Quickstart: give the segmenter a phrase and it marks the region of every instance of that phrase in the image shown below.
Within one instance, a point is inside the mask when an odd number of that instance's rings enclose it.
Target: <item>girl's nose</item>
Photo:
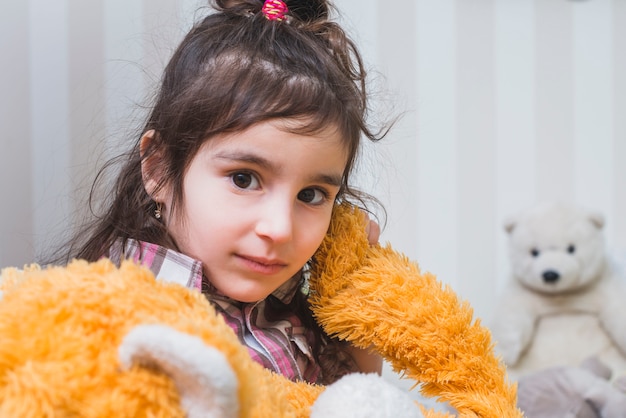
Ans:
[[[264,206],[259,216],[256,228],[256,233],[261,236],[276,242],[286,242],[292,239],[293,235],[294,219],[293,207],[290,203],[284,202],[272,202]]]

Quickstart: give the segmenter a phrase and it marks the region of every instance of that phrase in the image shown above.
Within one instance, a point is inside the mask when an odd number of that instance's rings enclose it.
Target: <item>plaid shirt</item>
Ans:
[[[151,270],[158,279],[176,283],[202,292],[235,332],[242,344],[246,346],[253,360],[274,371],[294,381],[303,380],[312,383],[316,382],[320,373],[320,368],[313,358],[310,347],[314,339],[312,332],[303,326],[300,319],[293,313],[278,320],[270,320],[265,316],[266,301],[262,300],[254,303],[244,303],[233,300],[221,294],[212,286],[204,275],[201,262],[185,255],[158,245],[129,239],[122,253],[121,241],[116,242],[109,252],[109,258],[119,264],[122,257],[139,262]],[[298,290],[301,275],[296,275],[272,294],[287,304]]]

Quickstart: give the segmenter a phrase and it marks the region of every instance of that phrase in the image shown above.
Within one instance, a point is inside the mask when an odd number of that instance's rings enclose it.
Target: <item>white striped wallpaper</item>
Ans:
[[[382,197],[387,199],[391,219],[383,237],[421,263],[422,268],[433,272],[472,302],[479,315],[488,316],[509,269],[502,223],[509,216],[539,201],[551,199],[570,201],[601,212],[607,217],[606,235],[613,255],[626,260],[626,88],[626,0],[438,0],[396,1],[391,11],[378,2],[340,1],[374,66],[386,75],[390,87],[409,112],[381,148],[392,160],[384,162],[385,180],[376,179]]]
[[[489,315],[498,291],[507,276],[508,265],[502,222],[506,217],[539,200],[557,198],[576,202],[606,214],[609,247],[621,257],[626,251],[626,0],[335,0],[347,26],[358,40],[373,74],[383,78],[389,94],[377,92],[378,111],[406,112],[392,132],[382,143],[367,147],[362,182],[383,200],[389,212],[389,221],[382,237],[440,277],[474,305],[479,316]],[[143,111],[135,105],[144,102],[170,53],[191,22],[201,0],[32,0],[0,2],[0,197],[0,266],[19,265],[31,261],[61,235],[73,210],[82,208],[74,188],[91,184],[95,166],[116,152],[117,144],[140,124]]]

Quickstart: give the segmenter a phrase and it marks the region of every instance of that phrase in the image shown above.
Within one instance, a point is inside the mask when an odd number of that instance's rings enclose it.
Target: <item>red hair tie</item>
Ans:
[[[280,21],[284,20],[285,16],[288,12],[287,6],[285,2],[281,0],[265,0],[262,10],[265,17],[269,20],[276,20]]]

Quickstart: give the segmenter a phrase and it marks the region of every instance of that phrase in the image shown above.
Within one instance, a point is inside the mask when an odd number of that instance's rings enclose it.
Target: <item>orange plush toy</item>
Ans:
[[[13,269],[3,269],[0,319],[0,417],[254,417],[301,417],[364,416],[357,408],[367,408],[369,417],[448,416],[413,403],[403,392],[374,375],[350,375],[327,387],[291,382],[253,362],[235,336],[202,295],[177,285],[155,280],[149,271],[128,261],[118,269],[106,259],[95,263],[76,261],[66,267]],[[317,254],[311,284],[314,313],[326,331],[361,347],[373,347],[399,372],[420,383],[422,394],[448,402],[462,417],[522,417],[516,406],[516,387],[508,382],[503,365],[495,358],[489,331],[473,319],[471,308],[431,275],[421,273],[415,263],[388,247],[368,245],[362,213],[347,205],[338,206],[327,237]],[[352,415],[346,415],[342,408],[351,408]]]

